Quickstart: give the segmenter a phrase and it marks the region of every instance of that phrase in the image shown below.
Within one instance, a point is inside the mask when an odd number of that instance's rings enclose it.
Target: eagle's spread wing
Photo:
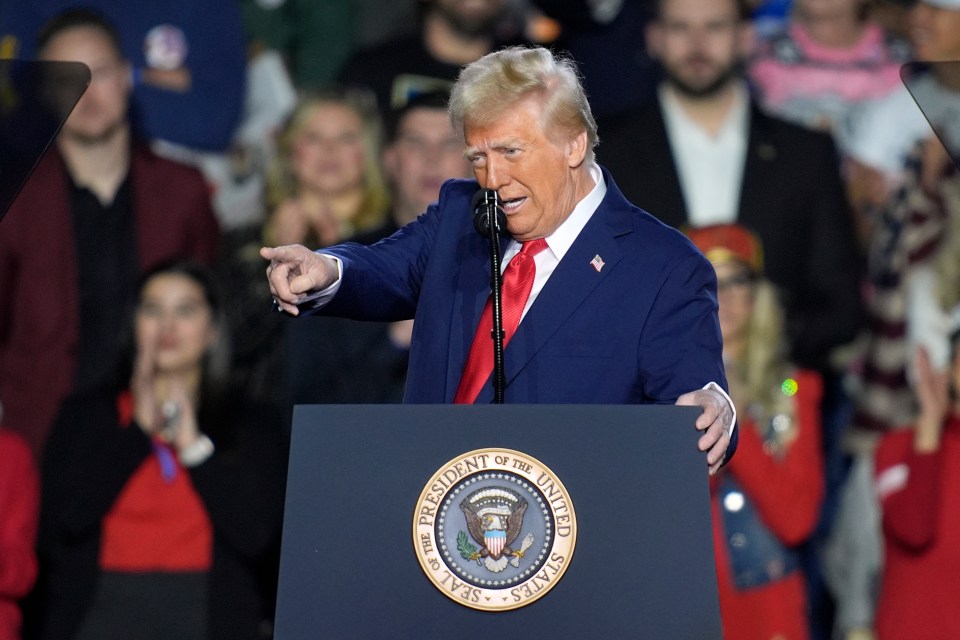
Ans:
[[[527,501],[521,498],[507,520],[505,546],[511,546],[520,533],[522,526],[524,515],[528,505]]]
[[[460,509],[464,512],[468,530],[474,540],[484,548],[485,548],[485,544],[484,535],[479,517],[467,505],[465,500],[460,502]]]

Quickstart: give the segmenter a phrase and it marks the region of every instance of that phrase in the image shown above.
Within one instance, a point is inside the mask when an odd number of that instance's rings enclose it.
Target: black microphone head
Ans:
[[[506,217],[500,204],[499,196],[495,190],[489,189],[479,189],[472,198],[473,218],[475,227],[478,233],[485,236],[489,234],[492,219],[496,231],[501,234],[506,228]]]
[[[495,201],[498,197],[496,190],[479,188],[472,197],[471,207],[475,212],[480,205],[488,201]]]

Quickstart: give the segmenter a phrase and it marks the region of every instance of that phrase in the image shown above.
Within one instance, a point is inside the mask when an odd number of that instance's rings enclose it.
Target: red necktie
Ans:
[[[523,310],[530,295],[536,272],[534,256],[547,247],[546,241],[541,238],[523,244],[520,251],[508,264],[503,274],[502,287],[502,299],[504,342],[504,349],[517,330]],[[493,325],[492,310],[492,300],[488,299],[479,322],[460,383],[453,402],[458,404],[473,403],[493,370],[493,341],[491,337]]]

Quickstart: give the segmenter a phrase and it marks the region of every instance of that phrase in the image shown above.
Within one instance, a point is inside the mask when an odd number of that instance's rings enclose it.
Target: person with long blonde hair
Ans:
[[[278,144],[278,157],[268,176],[268,207],[272,212],[265,223],[264,236],[269,244],[305,244],[314,248],[331,244],[354,233],[372,229],[384,223],[389,207],[389,191],[380,166],[382,127],[372,95],[357,89],[349,89],[304,95],[288,120]]]
[[[809,537],[816,525],[824,489],[820,431],[821,378],[814,372],[796,368],[785,356],[782,312],[775,288],[762,276],[762,252],[758,238],[743,226],[725,223],[692,230],[687,233],[716,269],[723,358],[731,396],[738,410],[740,441],[738,454],[711,483],[715,548],[722,620],[726,637],[741,640],[776,638],[793,639],[810,637],[805,582],[797,547]]]

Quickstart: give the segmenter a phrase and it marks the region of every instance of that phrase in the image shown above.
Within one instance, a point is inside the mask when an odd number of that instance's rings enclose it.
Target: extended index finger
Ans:
[[[267,267],[266,273],[271,293],[280,303],[295,304],[299,301],[299,296],[293,293],[290,288],[290,281],[298,274],[291,271],[298,270],[300,260],[288,247],[279,247],[273,248],[265,247],[260,250],[261,256],[271,261]]]
[[[284,245],[284,246],[269,247],[267,246],[261,247],[259,253],[262,258],[272,261],[277,260],[288,260],[292,258],[292,253],[289,247]]]

